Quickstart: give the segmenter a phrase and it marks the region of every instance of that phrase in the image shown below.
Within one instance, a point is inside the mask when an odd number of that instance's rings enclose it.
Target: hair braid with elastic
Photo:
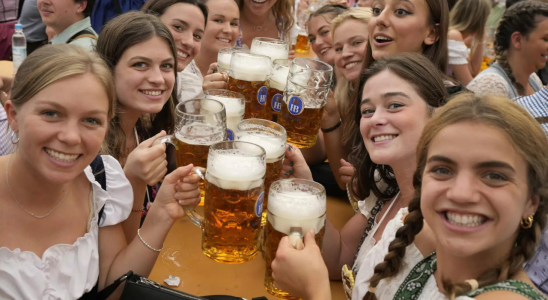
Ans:
[[[535,16],[543,16],[548,17],[548,3],[536,1],[525,1],[516,4],[508,9],[502,18],[496,31],[495,38],[494,47],[497,62],[502,68],[510,80],[512,84],[520,95],[526,95],[525,88],[521,83],[517,82],[507,58],[512,41],[512,36],[515,32],[519,32],[527,40],[530,34],[537,26],[539,21]]]

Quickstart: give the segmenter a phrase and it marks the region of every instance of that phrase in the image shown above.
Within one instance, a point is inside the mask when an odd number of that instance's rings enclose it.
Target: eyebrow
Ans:
[[[223,18],[227,18],[223,15],[219,14],[215,14],[212,16],[217,16]],[[239,20],[239,18],[234,18],[231,20]]]
[[[37,105],[50,105],[60,110],[66,110],[66,108],[58,103],[53,101],[47,100],[37,100]],[[87,112],[85,113],[94,114],[107,114],[107,112],[103,110],[97,109]]]
[[[151,63],[152,61],[151,59],[143,56],[134,56],[136,57],[132,57],[129,61],[140,60],[142,60],[146,62]],[[174,58],[170,57],[163,60],[162,59],[162,63],[169,62],[173,62],[174,60]]]
[[[515,173],[515,170],[512,166],[507,163],[500,161],[485,161],[487,162],[482,162],[475,165],[475,168],[481,169],[486,168],[499,168],[506,169],[510,171]],[[445,156],[439,155],[435,155],[429,158],[428,157],[427,163],[434,162],[441,162],[454,165],[456,164],[454,161],[449,158]]]
[[[409,99],[411,99],[408,95],[402,92],[387,92],[389,93],[382,94],[381,97],[383,99],[394,97],[403,97]],[[360,106],[371,101],[371,99],[370,98],[366,98],[361,101]]]

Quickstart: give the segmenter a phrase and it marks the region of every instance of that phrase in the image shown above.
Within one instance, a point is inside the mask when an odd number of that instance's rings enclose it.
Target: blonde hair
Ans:
[[[17,109],[23,105],[43,89],[56,82],[65,78],[77,75],[92,74],[97,78],[104,88],[107,94],[109,103],[108,118],[110,120],[114,117],[116,102],[116,93],[111,72],[105,61],[98,56],[95,52],[90,52],[78,46],[66,44],[45,45],[34,52],[26,58],[20,67],[15,77],[11,91],[11,101]]]
[[[474,39],[473,46],[474,48],[483,42],[483,39],[485,31],[486,22],[491,10],[491,0],[459,0],[450,12],[450,17],[449,30],[456,30],[463,33],[474,34]]]
[[[352,146],[351,136],[351,132],[355,126],[351,115],[350,106],[350,98],[352,97],[354,90],[353,83],[341,76],[337,68],[335,68],[335,71],[337,82],[334,92],[334,96],[337,103],[338,111],[341,116],[343,129],[342,144],[349,147]],[[334,18],[331,24],[332,28],[332,35],[334,40],[336,29],[342,25],[345,21],[352,20],[356,20],[367,24],[372,16],[372,11],[370,7],[364,8],[352,8]],[[350,119],[346,117],[350,115]]]
[[[294,4],[295,4],[294,0],[277,0],[272,9],[273,13],[281,24],[282,29],[284,38],[286,41],[289,37],[290,31],[293,26],[295,22],[294,17]],[[241,11],[244,4],[243,0],[235,0],[239,7]]]

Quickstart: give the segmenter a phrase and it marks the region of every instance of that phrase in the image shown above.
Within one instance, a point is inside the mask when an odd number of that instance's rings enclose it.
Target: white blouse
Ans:
[[[88,225],[89,231],[75,241],[73,245],[63,244],[53,245],[44,252],[42,258],[38,257],[34,252],[22,251],[18,248],[11,250],[5,247],[0,247],[0,299],[78,299],[85,293],[93,289],[97,282],[99,274],[98,228],[118,224],[127,219],[130,213],[133,203],[133,192],[130,184],[117,160],[110,156],[102,156],[105,169],[107,192],[103,190],[96,180],[89,165],[84,171],[92,186],[93,204],[93,215]],[[98,227],[98,214],[104,205],[104,211]]]
[[[184,101],[202,97],[203,95],[203,89],[202,87],[204,79],[194,60],[190,63],[189,63],[185,69],[177,74],[177,96],[179,103]]]
[[[464,65],[468,64],[468,61],[469,51],[467,47],[464,42],[460,41],[450,40],[448,40],[448,58],[449,56],[448,64],[451,65]]]

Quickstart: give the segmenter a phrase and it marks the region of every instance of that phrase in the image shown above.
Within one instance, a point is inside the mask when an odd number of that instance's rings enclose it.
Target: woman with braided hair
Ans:
[[[381,284],[396,286],[397,290],[393,299],[452,299],[464,300],[473,298],[482,299],[546,299],[534,286],[523,268],[524,264],[532,258],[547,221],[548,205],[548,153],[538,149],[548,149],[548,142],[540,126],[526,111],[507,99],[490,96],[479,96],[467,93],[454,97],[426,126],[417,149],[418,166],[414,177],[415,197],[409,207],[409,212],[389,246],[384,261],[376,266],[364,300],[383,299],[392,299],[384,296]],[[408,252],[413,249],[414,242],[426,258],[414,266]],[[428,244],[427,239],[435,240],[434,249]],[[431,231],[433,235],[421,235],[424,230]]]
[[[435,108],[440,107],[448,95],[440,72],[429,59],[418,53],[409,53],[387,57],[379,60],[370,68],[366,70],[360,81],[358,98],[361,105],[355,113],[356,128],[353,129],[362,141],[354,154],[362,157],[363,162],[357,165],[360,174],[374,171],[378,168],[386,172],[390,179],[389,184],[388,198],[384,207],[377,207],[378,216],[366,218],[363,214],[356,214],[344,227],[340,232],[327,221],[323,247],[323,261],[320,255],[306,257],[305,261],[312,260],[312,264],[322,265],[326,272],[317,272],[312,268],[304,268],[299,276],[289,272],[295,272],[294,267],[286,270],[284,266],[291,266],[286,256],[299,255],[280,246],[272,267],[274,271],[273,275],[277,286],[294,295],[306,299],[311,292],[328,280],[327,269],[331,278],[340,273],[344,263],[359,274],[367,260],[368,253],[388,228],[387,222],[395,217],[400,209],[408,206],[414,195],[412,180],[415,165],[415,149],[424,126],[434,112]],[[284,170],[298,178],[312,179],[299,149],[291,149],[285,153]],[[370,182],[366,182],[368,190],[374,188],[375,182],[372,177]],[[347,292],[350,297],[352,287],[348,286]],[[366,231],[359,244],[365,227]],[[383,255],[376,260],[381,262]],[[389,81],[390,85],[382,84]]]
[[[495,37],[495,46],[496,60],[492,66],[482,72],[468,84],[467,88],[479,95],[494,95],[508,97],[512,99],[521,96],[531,95],[542,88],[542,84],[535,72],[544,67],[548,58],[548,3],[537,1],[524,1],[511,6],[504,15],[497,29]]]

